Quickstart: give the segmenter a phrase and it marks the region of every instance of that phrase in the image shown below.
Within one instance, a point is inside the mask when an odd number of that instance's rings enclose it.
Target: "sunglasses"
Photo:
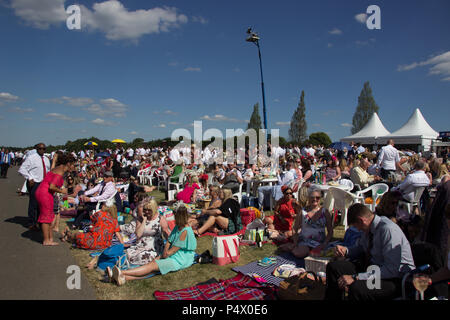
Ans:
[[[286,195],[292,195],[294,193],[290,192],[287,192]]]
[[[319,200],[322,198],[320,197],[310,197],[311,200]]]
[[[39,148],[36,149],[40,150],[46,150],[46,148],[41,148],[43,147]]]

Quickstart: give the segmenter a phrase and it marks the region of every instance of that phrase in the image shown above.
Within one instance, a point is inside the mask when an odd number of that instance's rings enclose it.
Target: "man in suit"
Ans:
[[[26,180],[27,189],[30,197],[28,209],[28,216],[30,220],[30,224],[29,228],[34,230],[38,230],[39,228],[37,221],[39,216],[39,210],[37,201],[35,197],[35,193],[38,187],[44,178],[47,172],[49,172],[51,166],[50,161],[44,154],[46,147],[44,143],[40,143],[36,145],[36,152],[31,152],[27,155],[25,160],[22,164],[18,171]]]
[[[349,208],[347,218],[349,224],[363,233],[354,246],[348,248],[343,246],[336,246],[335,253],[338,258],[348,258],[344,260],[339,260],[328,263],[327,268],[327,279],[326,300],[337,300],[342,299],[344,291],[348,293],[349,300],[380,300],[393,299],[401,294],[401,280],[404,274],[416,268],[415,267],[410,245],[403,232],[396,224],[386,217],[377,216],[362,204],[356,203]],[[379,278],[379,287],[372,288],[369,284],[377,283],[377,279],[374,279],[372,273],[367,271],[369,266],[378,267],[379,273],[374,275]]]
[[[0,158],[0,165],[1,169],[0,174],[1,178],[7,178],[7,173],[9,168],[12,163],[12,158],[10,153],[8,149],[5,150],[4,148],[1,149]]]

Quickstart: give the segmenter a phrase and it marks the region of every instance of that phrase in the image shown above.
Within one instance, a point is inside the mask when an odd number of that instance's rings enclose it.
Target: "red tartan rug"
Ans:
[[[208,236],[212,236],[214,237],[216,236],[220,236],[219,234],[211,232],[206,232],[202,234],[198,237]],[[245,228],[243,228],[243,229],[239,231],[236,233],[233,234],[237,235],[241,235],[245,233]]]
[[[154,291],[154,297],[158,300],[275,300],[277,287],[271,285],[261,284],[249,277],[240,273],[236,276],[227,280],[222,280],[218,283],[207,284],[195,286],[180,290],[163,292],[164,291]]]

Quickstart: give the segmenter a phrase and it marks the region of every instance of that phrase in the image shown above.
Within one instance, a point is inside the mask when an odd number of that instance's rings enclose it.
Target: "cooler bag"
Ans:
[[[241,219],[243,227],[244,228],[253,221],[255,220],[256,216],[255,212],[253,209],[247,208],[242,208],[241,210],[240,208]]]
[[[238,261],[240,257],[239,244],[239,237],[235,234],[232,235],[217,236],[213,238],[212,251],[213,259],[213,263],[219,265],[225,265],[230,263],[234,263]]]
[[[172,210],[165,206],[160,206],[158,209],[159,213],[164,217],[168,224],[168,228],[172,231],[176,224],[173,210]]]

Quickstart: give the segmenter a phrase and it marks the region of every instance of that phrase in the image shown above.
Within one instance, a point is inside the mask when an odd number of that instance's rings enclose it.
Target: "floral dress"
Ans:
[[[326,237],[325,231],[326,225],[325,209],[323,207],[320,211],[320,216],[315,222],[310,218],[305,210],[302,210],[302,226],[301,231],[299,235],[298,241],[298,245],[307,246],[311,248],[315,248],[323,243]]]
[[[127,254],[128,260],[131,264],[140,265],[144,265],[154,260],[157,256],[161,255],[164,248],[164,243],[163,239],[161,226],[160,222],[161,216],[158,214],[157,218],[146,222],[143,234],[141,238],[137,240],[136,244],[132,246],[127,249]],[[134,222],[135,229],[136,226]]]
[[[115,233],[120,231],[117,219],[112,218],[108,212],[98,211],[91,216],[92,227],[89,232],[83,233],[77,233],[75,240],[75,246],[79,248],[91,250],[96,250],[105,249],[111,246],[113,237]]]

